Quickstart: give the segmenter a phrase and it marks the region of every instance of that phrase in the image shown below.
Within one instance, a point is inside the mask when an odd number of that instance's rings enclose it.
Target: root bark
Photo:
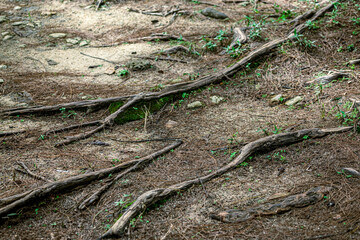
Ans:
[[[259,151],[270,150],[281,146],[288,145],[310,138],[317,138],[326,136],[330,134],[339,133],[350,131],[354,127],[341,127],[343,128],[327,129],[306,129],[298,131],[269,136],[264,138],[259,139],[244,146],[239,156],[235,158],[232,162],[215,171],[210,174],[191,180],[172,185],[166,188],[159,188],[148,191],[140,195],[137,199],[107,232],[98,239],[118,237],[123,235],[131,220],[141,213],[152,204],[160,200],[165,199],[177,193],[177,192],[185,190],[195,185],[203,184],[226,173],[235,168],[240,164],[248,159],[250,156]]]

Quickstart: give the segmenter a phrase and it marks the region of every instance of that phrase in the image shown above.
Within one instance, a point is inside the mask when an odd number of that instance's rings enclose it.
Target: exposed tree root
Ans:
[[[354,59],[356,60],[351,60],[349,61],[349,65],[355,65],[360,64],[360,59]]]
[[[194,90],[232,76],[253,61],[262,56],[270,53],[281,44],[289,40],[296,39],[297,35],[296,34],[302,33],[308,26],[304,23],[296,27],[294,33],[290,33],[287,37],[276,39],[265,44],[256,49],[230,67],[224,69],[212,75],[205,76],[196,81],[187,83],[182,83],[171,85],[159,92],[142,93],[131,96],[123,97],[118,97],[119,101],[126,99],[130,100],[117,111],[106,118],[100,126],[88,132],[69,137],[65,140],[56,144],[57,147],[68,144],[81,139],[85,139],[107,127],[111,127],[115,118],[134,104],[142,100],[146,101],[150,100],[159,99],[166,96],[189,91]],[[320,9],[310,20],[314,21],[332,8],[334,3],[332,3]],[[27,113],[26,109],[15,111],[9,110],[2,113],[8,115],[31,113],[36,112],[36,108],[29,108]],[[62,107],[69,108],[69,106],[82,106],[91,104],[91,101],[82,101],[84,102],[70,103],[65,106],[57,105],[56,110],[58,110]],[[107,101],[104,98],[102,102],[93,102],[95,107],[97,104],[102,104],[112,102],[117,98],[112,98]],[[38,111],[49,111],[49,109],[55,110],[51,106],[47,107],[38,108]],[[167,38],[172,36],[165,34],[153,34],[152,37],[158,37],[162,36]]]
[[[340,72],[334,72],[330,74],[325,76],[322,76],[313,80],[306,82],[305,85],[306,86],[313,84],[319,84],[324,85],[329,83],[334,80],[344,77],[349,76],[349,74],[348,73]]]
[[[324,195],[328,193],[331,189],[331,187],[320,186],[311,189],[304,193],[294,195],[287,197],[281,202],[273,204],[264,204],[258,207],[244,210],[228,210],[224,211],[211,215],[211,218],[218,220],[222,222],[229,223],[243,222],[254,218],[260,216],[265,216],[274,215],[286,212],[291,210],[294,208],[301,208],[307,206],[312,205],[323,199]]]
[[[152,34],[151,36],[147,37],[138,38],[137,40],[152,41],[157,40],[161,40],[165,41],[181,39],[185,41],[187,41],[184,37],[178,36],[167,34]]]
[[[44,133],[44,135],[55,134],[55,133],[69,131],[74,129],[81,128],[89,126],[100,125],[102,121],[98,120],[96,121],[95,121],[83,123],[78,124],[65,127],[57,129],[51,130],[48,131]]]
[[[222,0],[223,3],[239,3],[248,2],[248,0]]]
[[[161,188],[148,191],[139,196],[137,199],[106,233],[99,238],[100,239],[106,238],[119,237],[123,235],[131,220],[141,213],[152,204],[158,201],[166,198],[177,193],[178,192],[199,184],[203,184],[226,173],[235,168],[241,163],[247,160],[252,155],[257,152],[273,149],[281,146],[288,145],[304,140],[304,138],[317,138],[326,136],[330,134],[339,133],[350,131],[353,127],[341,127],[343,128],[323,129],[307,129],[265,137],[249,143],[243,147],[240,155],[228,164],[210,174],[191,180],[172,185],[166,188]]]
[[[148,162],[153,159],[166,153],[182,144],[182,140],[176,140],[175,142],[167,146],[160,150],[142,158],[126,162],[114,167],[101,170],[85,174],[75,176],[71,177],[58,181],[46,184],[42,186],[32,190],[19,194],[12,196],[6,198],[0,199],[0,205],[5,207],[0,208],[0,217],[4,217],[8,214],[16,211],[20,208],[24,206],[29,206],[33,202],[38,201],[50,195],[51,194],[63,191],[69,191],[80,186],[83,186],[95,180],[101,179],[109,176],[109,174],[114,174],[119,172],[122,170],[130,168],[136,165],[140,162]]]
[[[274,40],[257,48],[242,59],[230,67],[223,70],[215,74],[199,78],[197,81],[188,83],[181,83],[172,85],[160,92],[151,92],[145,94],[144,100],[150,100],[166,96],[183,91],[189,91],[214,83],[227,77],[232,76],[243,67],[252,61],[263,55],[270,53],[272,49],[289,40],[295,39],[295,35],[292,31],[287,37]],[[10,109],[0,112],[4,115],[19,115],[23,114],[46,113],[59,111],[60,108],[66,108],[67,110],[94,107],[98,107],[111,104],[112,103],[127,100],[135,96],[134,94],[129,96],[123,96],[94,100],[88,100],[55,105],[56,106],[46,106],[21,109]],[[334,4],[329,4],[329,5],[319,10],[310,20],[314,21],[332,8]],[[296,27],[297,33],[301,33],[307,28],[306,24],[302,24]],[[177,87],[179,91],[176,91]]]
[[[55,144],[55,147],[66,145],[78,140],[87,138],[96,133],[104,129],[104,128],[111,127],[114,123],[114,122],[118,115],[122,113],[128,108],[134,104],[142,100],[145,94],[141,93],[136,95],[120,108],[115,112],[107,117],[102,121],[101,125],[87,132],[72,136],[68,137],[67,139],[62,141]],[[84,125],[88,124],[90,123],[84,123],[86,124]]]
[[[229,49],[231,49],[235,48],[244,43],[247,42],[248,39],[246,34],[241,30],[243,29],[236,27],[238,28],[234,28],[233,32],[234,32],[233,40],[229,46]],[[220,54],[222,55],[226,53],[226,51],[222,51]]]
[[[102,187],[88,198],[81,203],[78,208],[82,210],[94,203],[98,201],[102,195],[103,194],[113,185],[123,177],[127,174],[140,168],[144,165],[150,162],[153,158],[149,157],[150,158],[143,158],[134,165],[123,172],[119,174],[109,182]],[[179,141],[179,139],[152,139],[148,140],[128,141],[120,141],[123,142],[138,142],[159,141]]]
[[[301,15],[300,15],[289,22],[290,24],[294,24],[296,25],[301,21],[308,19],[313,16],[316,12],[316,11],[312,9],[310,10],[309,10],[303,14]]]
[[[27,132],[25,130],[21,130],[21,131],[5,132],[0,133],[0,137],[4,137],[8,136],[15,135]]]

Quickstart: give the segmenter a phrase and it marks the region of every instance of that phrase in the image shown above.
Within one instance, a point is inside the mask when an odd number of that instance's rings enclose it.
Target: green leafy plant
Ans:
[[[250,48],[244,47],[246,48],[242,48],[242,44],[238,41],[238,43],[234,46],[231,47],[230,45],[226,47],[225,48],[225,52],[231,56],[229,57],[236,58],[240,56]]]
[[[306,24],[309,29],[314,29],[312,30],[318,29],[321,27],[317,25],[317,21],[313,21],[309,20],[306,22]]]
[[[206,49],[210,51],[215,51],[216,47],[217,47],[216,43],[209,39],[204,36],[203,36],[201,41],[199,42],[204,42],[205,44],[201,47],[204,49]]]
[[[129,71],[127,69],[123,69],[119,71],[118,70],[117,76],[122,77],[129,75]]]
[[[247,26],[250,27],[249,38],[254,40],[257,39],[261,39],[262,28],[265,23],[265,21],[266,20],[262,19],[258,22],[257,22],[252,18],[254,17],[249,16],[245,16],[245,18],[247,22]]]
[[[352,18],[352,20],[354,23],[354,25],[360,25],[360,17],[356,18]]]
[[[225,35],[227,34],[226,31],[220,30],[217,32],[218,34],[214,39],[220,43],[224,42],[223,41],[228,39]]]
[[[344,103],[339,103],[332,108],[332,112],[333,112],[335,117],[344,125],[347,126],[353,126],[353,125],[358,123],[360,119],[359,111],[357,108],[353,108],[353,103],[349,101],[348,101]],[[360,127],[358,125],[357,127],[357,131],[360,131]]]
[[[282,128],[278,128],[275,124],[274,126],[274,130],[271,132],[274,134],[279,134],[281,132]]]
[[[315,41],[312,41],[308,39],[301,34],[297,33],[296,28],[294,31],[294,36],[296,40],[296,44],[297,43],[300,45],[305,47],[306,48],[313,48],[317,47],[317,44],[316,46]]]
[[[290,18],[294,15],[292,11],[290,10],[285,10],[284,12],[283,10],[279,18],[278,19],[279,22],[283,22]]]

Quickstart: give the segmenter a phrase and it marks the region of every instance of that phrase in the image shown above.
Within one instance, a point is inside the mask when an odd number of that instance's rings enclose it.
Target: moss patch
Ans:
[[[127,110],[122,114],[121,114],[115,119],[115,123],[120,124],[126,123],[127,122],[141,119],[145,118],[145,113],[147,108],[148,109],[150,113],[151,113],[155,112],[161,109],[166,103],[173,102],[174,98],[173,96],[167,96],[169,97],[164,97],[160,99],[156,100],[140,102]],[[111,114],[118,110],[119,108],[125,104],[125,102],[121,101],[119,102],[113,103],[109,106],[109,110]]]

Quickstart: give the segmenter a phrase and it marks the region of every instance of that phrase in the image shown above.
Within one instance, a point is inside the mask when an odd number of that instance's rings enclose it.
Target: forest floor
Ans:
[[[146,115],[145,119],[128,122],[100,132],[87,139],[59,148],[52,146],[60,139],[86,130],[80,129],[45,137],[43,132],[64,126],[105,118],[109,113],[108,107],[92,112],[62,109],[53,114],[6,116],[0,118],[0,132],[25,130],[25,133],[0,138],[0,199],[43,185],[44,182],[15,171],[18,162],[22,162],[34,173],[52,181],[105,168],[152,153],[167,144],[155,141],[130,143],[120,141],[165,138],[180,138],[185,142],[178,148],[158,158],[145,167],[126,176],[102,196],[96,204],[83,210],[78,209],[79,204],[106,182],[95,181],[88,185],[71,191],[54,194],[1,219],[0,239],[95,239],[103,234],[135,199],[145,191],[170,185],[202,176],[223,166],[234,158],[244,144],[272,134],[309,128],[331,128],[353,123],[358,117],[356,107],[352,101],[360,99],[360,82],[359,65],[345,65],[351,60],[359,58],[360,44],[360,6],[354,1],[344,1],[311,25],[301,36],[304,41],[289,41],[236,74],[209,86],[177,96],[159,111]],[[320,7],[313,1],[300,1],[271,0],[243,3],[225,3],[219,0],[209,0],[217,10],[226,14],[229,18],[217,19],[204,16],[200,11],[211,6],[197,1],[108,1],[97,10],[92,1],[15,1],[5,0],[0,2],[0,80],[0,110],[18,107],[46,105],[127,95],[158,90],[168,85],[192,81],[230,66],[255,48],[269,41],[286,35],[292,27],[291,20],[310,9]],[[241,166],[201,186],[196,186],[151,206],[139,217],[132,221],[123,239],[360,239],[359,179],[342,173],[341,168],[360,169],[360,135],[353,131],[317,139],[311,139],[270,151],[258,153]],[[244,209],[306,191],[317,186],[331,186],[332,190],[319,203],[267,217],[259,217],[240,223],[223,223],[209,217],[211,213],[229,209]],[[231,28],[247,27],[248,42],[231,53],[219,54],[232,40]],[[155,59],[161,57],[154,53],[177,45],[190,46],[197,54],[176,53],[170,57],[184,62]],[[349,75],[324,85],[317,84],[304,87],[307,81],[326,75],[333,71],[343,71]],[[152,16],[128,10],[131,9],[166,12],[176,8],[185,11],[172,21],[172,16]],[[166,33],[178,37],[169,41],[139,39],[155,33]],[[301,100],[293,105],[286,105],[286,101],[301,96]],[[200,100],[202,107],[192,109],[187,105]],[[107,146],[91,145],[95,140],[107,143]],[[140,70],[131,68],[132,64],[140,64]],[[51,37],[52,33],[65,33],[59,36]],[[155,58],[150,60],[138,58],[143,56]],[[221,101],[213,102],[213,95]]]

